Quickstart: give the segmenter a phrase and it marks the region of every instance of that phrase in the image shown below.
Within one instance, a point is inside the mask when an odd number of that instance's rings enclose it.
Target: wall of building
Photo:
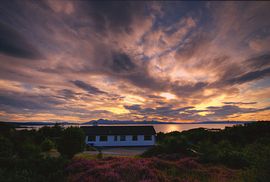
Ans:
[[[151,136],[151,140],[144,140],[144,135],[136,135],[138,136],[138,140],[137,141],[133,141],[132,139],[132,135],[126,135],[126,141],[120,141],[120,136],[117,136],[117,141],[114,140],[114,134],[113,136],[109,135],[107,141],[98,141],[100,140],[100,136],[96,136],[96,141],[88,141],[88,136],[86,136],[86,144],[96,146],[150,146],[155,144],[155,135],[153,135]]]

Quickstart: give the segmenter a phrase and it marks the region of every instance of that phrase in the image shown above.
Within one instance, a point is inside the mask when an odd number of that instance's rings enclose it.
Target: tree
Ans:
[[[0,136],[0,157],[8,157],[12,155],[13,151],[13,145],[10,140],[4,137]]]
[[[56,146],[55,145],[50,139],[45,139],[41,144],[41,150],[45,152],[48,151],[49,151]]]
[[[60,139],[60,143],[58,145],[58,149],[61,154],[66,156],[70,158],[72,158],[74,154],[83,151],[85,144],[84,140],[85,138],[84,132],[80,128],[76,127],[70,127],[66,129],[65,129]]]
[[[63,131],[63,129],[59,124],[55,124],[53,127],[45,126],[41,128],[40,128],[38,132],[42,134],[45,138],[57,138],[61,136]]]

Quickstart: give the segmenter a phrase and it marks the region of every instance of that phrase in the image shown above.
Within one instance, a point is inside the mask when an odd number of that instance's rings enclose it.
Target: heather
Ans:
[[[77,182],[84,181],[89,182],[93,181],[100,182],[119,182],[123,181],[136,182],[140,181],[143,182],[153,182],[162,181],[167,182],[174,181],[185,182],[214,181],[235,181],[239,180],[239,171],[233,170],[223,167],[209,166],[203,165],[197,162],[196,159],[190,158],[179,159],[172,161],[156,158],[125,158],[109,157],[99,160],[75,159],[71,163],[66,169],[69,174],[68,181],[73,182]]]

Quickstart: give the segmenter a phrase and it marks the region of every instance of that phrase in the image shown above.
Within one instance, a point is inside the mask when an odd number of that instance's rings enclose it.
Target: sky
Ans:
[[[114,1],[110,1],[26,0],[2,0],[0,6],[0,121],[59,121],[82,122],[103,118],[113,120],[134,120],[139,121],[150,120],[184,122],[205,121],[223,121],[270,120],[270,2],[224,2],[136,1]]]

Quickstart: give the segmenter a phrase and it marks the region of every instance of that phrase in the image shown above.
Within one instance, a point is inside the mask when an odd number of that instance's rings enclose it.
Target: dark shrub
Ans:
[[[45,152],[48,151],[49,151],[55,147],[55,144],[49,139],[45,139],[41,144],[41,150]]]
[[[76,127],[70,127],[66,129],[65,129],[60,139],[60,143],[58,145],[58,150],[61,154],[66,156],[70,158],[74,156],[73,155],[84,150],[85,144],[84,140],[85,140],[84,132],[80,128]]]
[[[1,137],[0,135],[0,156],[3,157],[8,157],[12,155],[13,151],[13,145],[10,140],[4,137]]]

